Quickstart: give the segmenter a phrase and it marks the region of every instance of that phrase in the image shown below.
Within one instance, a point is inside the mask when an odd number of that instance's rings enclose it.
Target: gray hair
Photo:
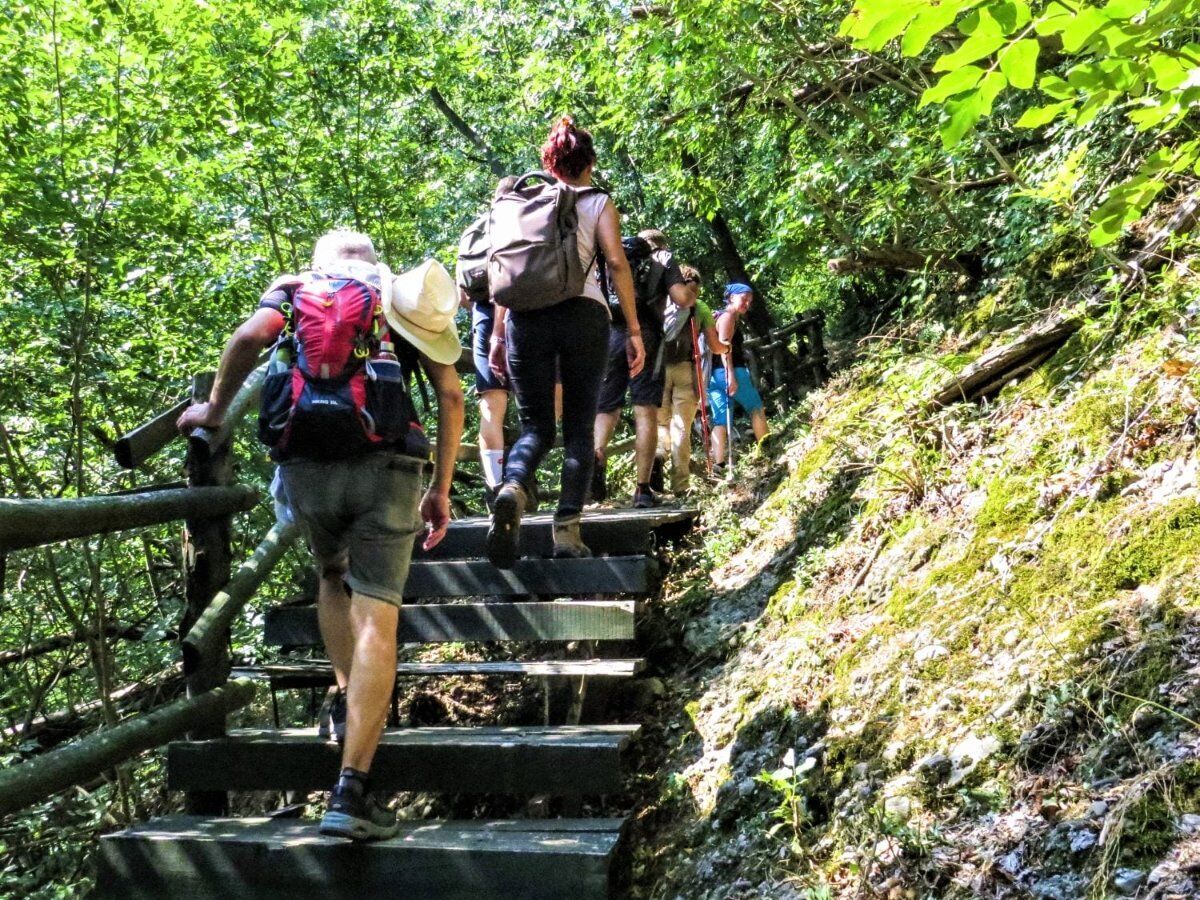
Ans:
[[[660,250],[667,249],[669,245],[667,237],[661,230],[651,228],[639,231],[638,236],[649,243],[655,250]]]
[[[313,250],[312,267],[317,270],[328,268],[340,260],[355,259],[376,265],[378,259],[371,239],[365,234],[344,229],[335,229],[324,234],[317,242]]]

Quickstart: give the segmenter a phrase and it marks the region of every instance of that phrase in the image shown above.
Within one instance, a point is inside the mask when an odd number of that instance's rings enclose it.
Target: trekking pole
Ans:
[[[732,481],[734,476],[734,457],[733,444],[734,440],[733,429],[733,408],[734,396],[729,396],[727,391],[726,416],[727,438],[727,479]]]
[[[707,397],[706,386],[703,382],[703,377],[697,327],[694,315],[690,322],[691,333],[693,348],[693,355],[702,430],[702,441],[707,475],[711,475],[712,471],[710,432],[706,401]]]

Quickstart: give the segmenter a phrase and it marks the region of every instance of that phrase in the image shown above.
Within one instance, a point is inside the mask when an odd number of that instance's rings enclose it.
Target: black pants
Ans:
[[[505,468],[505,480],[519,480],[530,493],[535,488],[537,468],[554,441],[555,431],[554,397],[557,371],[563,390],[562,428],[564,452],[561,492],[556,517],[563,518],[578,514],[582,509],[590,483],[594,461],[594,429],[599,393],[605,372],[609,327],[608,309],[595,300],[578,296],[541,310],[509,313],[507,333],[507,353],[512,386],[518,400],[521,434],[509,453]]]

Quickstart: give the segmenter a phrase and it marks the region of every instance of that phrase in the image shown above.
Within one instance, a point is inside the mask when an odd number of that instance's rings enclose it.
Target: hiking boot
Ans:
[[[644,508],[651,508],[659,505],[660,501],[648,483],[637,486],[633,495],[633,507],[641,509]]]
[[[319,715],[318,730],[319,736],[326,740],[333,738],[340,747],[344,744],[345,738],[347,711],[345,693],[338,688],[323,706]]]
[[[358,841],[389,839],[398,832],[398,822],[395,814],[384,806],[367,788],[366,774],[348,768],[343,770],[338,782],[331,793],[326,812],[321,821],[319,828],[321,834],[347,838]]]
[[[592,475],[590,494],[590,502],[599,503],[605,501],[608,496],[606,473],[606,458],[601,452],[596,452],[594,468]]]
[[[556,518],[553,524],[553,558],[583,558],[592,556],[592,552],[582,540],[581,535],[581,517],[577,515],[566,519],[560,520]]]
[[[652,464],[649,479],[649,486],[655,492],[660,494],[665,492],[665,461],[663,457],[656,456]]]
[[[510,481],[503,484],[500,488],[495,499],[491,523],[487,536],[487,557],[499,569],[512,569],[518,557],[520,523],[527,501],[527,494],[520,482]]]

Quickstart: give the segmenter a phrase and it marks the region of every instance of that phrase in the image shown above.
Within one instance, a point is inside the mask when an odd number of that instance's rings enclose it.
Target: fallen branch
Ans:
[[[0,668],[30,659],[89,640],[94,640],[100,636],[96,630],[49,636],[22,647],[0,652]],[[144,628],[134,625],[108,624],[103,631],[103,637],[137,641],[143,639],[146,633]]]
[[[979,277],[982,273],[982,259],[975,253],[951,253],[943,251],[931,251],[902,247],[886,247],[888,248],[856,250],[846,256],[830,259],[827,264],[830,272],[843,275],[876,268],[905,271],[945,270],[956,271],[973,278]]]
[[[1195,191],[1182,202],[1166,223],[1124,266],[1114,291],[1105,285],[1095,289],[1081,307],[1054,315],[1035,326],[1013,341],[986,353],[935,391],[928,402],[929,408],[936,409],[961,400],[972,401],[991,395],[1015,378],[1026,375],[1050,357],[1091,318],[1102,312],[1118,299],[1143,282],[1149,273],[1162,267],[1168,260],[1165,249],[1173,237],[1190,229],[1200,218],[1200,191]]]

